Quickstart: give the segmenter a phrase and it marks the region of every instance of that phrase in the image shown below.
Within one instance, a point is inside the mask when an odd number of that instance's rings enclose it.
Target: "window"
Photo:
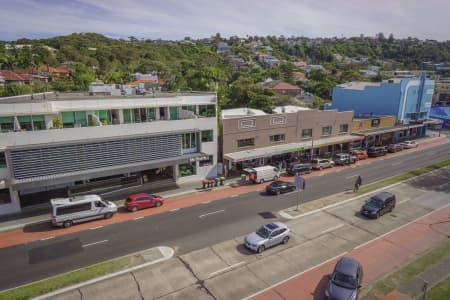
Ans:
[[[176,107],[169,107],[170,120],[178,120],[179,118],[179,114],[178,109],[180,108]]]
[[[341,133],[348,132],[348,124],[341,124],[339,128],[339,132]]]
[[[109,125],[111,122],[111,114],[109,110],[97,110],[95,113],[95,114],[99,119],[103,125]]]
[[[275,143],[284,142],[285,140],[285,134],[276,134],[278,135],[274,135],[270,136],[270,141],[271,143]]]
[[[91,202],[86,202],[88,203],[77,204],[68,206],[58,207],[57,207],[56,211],[57,209],[56,215],[63,215],[75,213],[84,211],[92,209],[91,208]]]
[[[246,139],[242,139],[237,141],[238,145],[238,147],[245,147],[254,146],[255,144],[255,139],[253,138],[250,138]]]
[[[199,114],[204,117],[214,117],[216,114],[215,109],[215,105],[199,105]]]
[[[0,117],[0,124],[1,132],[6,132],[13,131],[14,129],[14,117],[12,116],[8,116],[6,117]]]
[[[196,165],[195,161],[190,163],[185,164],[181,164],[179,165],[180,175],[182,177],[194,175],[196,174]]]
[[[5,168],[7,167],[5,154],[4,152],[0,152],[0,168]]]
[[[197,147],[196,134],[194,133],[186,133],[182,135],[182,149],[184,150],[193,150],[190,152],[195,152]],[[188,153],[185,151],[184,151],[184,153]]]
[[[199,161],[199,166],[202,167],[209,166],[213,164],[213,155],[210,155],[204,158],[201,158]]]
[[[86,112],[84,111],[79,111],[75,112],[63,112],[61,113],[61,117],[63,125],[64,128],[68,128],[79,127],[87,126],[87,121]]]
[[[312,136],[312,129],[302,129],[302,138],[311,138]]]
[[[123,111],[123,115],[124,123],[127,124],[133,123],[132,113],[131,109],[124,109]]]
[[[147,121],[152,121],[156,119],[156,112],[155,108],[147,108]]]
[[[206,130],[201,132],[201,136],[202,142],[212,142],[214,138],[213,137],[213,130]]]
[[[326,136],[331,135],[332,129],[332,127],[330,126],[325,126],[327,127],[322,127],[322,136]]]
[[[378,127],[380,124],[380,119],[372,119],[371,124],[372,127]]]

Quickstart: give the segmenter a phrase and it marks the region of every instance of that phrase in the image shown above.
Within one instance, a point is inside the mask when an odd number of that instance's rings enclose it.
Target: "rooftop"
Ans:
[[[221,111],[222,117],[222,119],[239,118],[247,116],[252,116],[267,115],[264,111],[256,109],[248,108],[236,108],[232,109],[226,109]]]
[[[273,112],[278,114],[283,113],[295,113],[299,111],[310,110],[309,108],[297,106],[290,105],[286,105],[284,106],[279,106],[274,108],[273,111]]]

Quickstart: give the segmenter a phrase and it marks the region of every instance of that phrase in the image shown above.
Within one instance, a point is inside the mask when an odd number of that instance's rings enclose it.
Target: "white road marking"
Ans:
[[[177,208],[170,210],[170,212],[174,212],[180,210],[180,208]]]
[[[237,194],[230,196],[232,198],[240,196],[238,195],[240,194]]]
[[[230,266],[224,268],[217,271],[213,272],[209,274],[211,277],[220,273],[225,272],[236,267],[245,263],[246,262],[242,261],[240,262],[239,262]]]
[[[391,166],[395,166],[399,165],[403,163],[403,161],[397,161],[399,162],[395,162],[391,164]]]
[[[207,202],[202,202],[202,204],[207,204],[211,202],[209,201],[205,201]]]
[[[344,226],[344,224],[341,224],[337,225],[333,227],[327,229],[321,232],[320,234],[324,234],[335,230]]]
[[[90,230],[93,230],[98,229],[104,227],[102,226],[98,226],[96,227],[90,228]]]
[[[220,211],[216,211],[204,214],[199,216],[199,218],[202,218],[209,215],[221,213],[225,211],[226,210],[218,210]]]
[[[83,247],[87,247],[98,244],[108,242],[108,240],[104,240],[96,242],[95,242],[83,245]]]
[[[346,179],[350,179],[358,176],[356,173],[355,175],[347,176]]]
[[[137,217],[133,219],[135,220],[139,220],[144,218],[144,216],[140,216],[142,217]]]
[[[52,236],[48,237],[41,239],[41,241],[50,240],[48,239],[52,239],[56,236]]]

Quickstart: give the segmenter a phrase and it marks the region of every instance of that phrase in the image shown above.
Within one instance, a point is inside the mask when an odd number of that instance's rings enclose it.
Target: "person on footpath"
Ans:
[[[355,182],[354,187],[354,191],[355,193],[358,192],[359,188],[362,183],[362,179],[360,175],[359,174]]]

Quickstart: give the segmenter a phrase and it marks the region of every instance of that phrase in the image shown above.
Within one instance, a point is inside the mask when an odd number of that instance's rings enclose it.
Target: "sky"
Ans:
[[[282,0],[100,0],[0,0],[0,40],[11,41],[21,38],[44,38],[83,32],[95,32],[114,38],[127,38],[134,35],[135,38],[177,40],[187,37],[196,38],[210,37],[218,32],[224,37],[254,35],[262,36],[271,35],[318,37],[331,37],[372,36],[382,31],[387,37],[391,32],[396,38],[415,37],[421,39],[450,40],[450,19],[448,15],[450,8],[450,1],[444,0]]]

